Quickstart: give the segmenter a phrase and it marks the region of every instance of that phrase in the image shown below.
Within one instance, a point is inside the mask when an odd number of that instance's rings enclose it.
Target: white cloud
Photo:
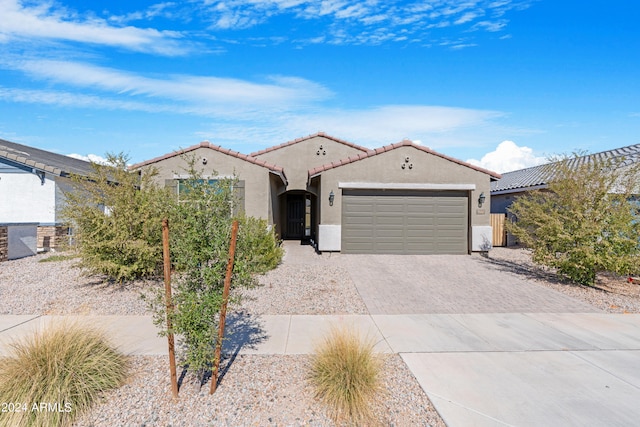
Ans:
[[[175,75],[164,78],[150,78],[124,71],[76,62],[45,60],[16,62],[13,66],[37,78],[62,84],[71,84],[79,88],[96,89],[130,97],[142,96],[182,102],[195,111],[210,112],[217,107],[247,109],[254,109],[260,106],[291,108],[305,103],[325,99],[332,93],[321,85],[302,78],[287,76],[270,76],[264,84],[237,79],[207,76]]]
[[[505,131],[498,122],[505,114],[496,111],[432,106],[410,105],[392,105],[360,110],[342,110],[331,108],[316,107],[308,111],[291,111],[286,114],[261,114],[251,121],[250,126],[239,120],[231,120],[223,121],[215,118],[206,128],[200,128],[194,135],[194,140],[208,139],[216,143],[246,152],[255,151],[257,142],[262,147],[281,143],[296,137],[310,134],[321,131],[370,148],[396,143],[404,139],[408,139],[427,147],[456,156],[456,150],[467,149],[471,146],[477,146],[489,138],[494,138]]]
[[[39,39],[48,39],[70,41],[101,45],[120,47],[135,51],[155,53],[165,55],[175,55],[185,53],[185,48],[181,46],[178,41],[182,36],[178,32],[138,28],[133,26],[117,27],[100,18],[92,17],[81,19],[71,12],[61,9],[54,9],[51,4],[41,4],[37,6],[29,7],[24,6],[19,0],[0,0],[0,41],[9,42],[15,39],[20,40],[25,38],[33,42]]]
[[[377,44],[381,42],[380,37],[369,37],[383,30],[394,33],[407,32],[406,37],[402,38],[391,37],[384,40],[399,42],[412,38],[429,38],[434,44],[438,44],[439,35],[429,30],[451,26],[452,21],[464,31],[470,29],[475,30],[500,31],[509,22],[502,17],[509,11],[525,9],[532,0],[506,0],[502,1],[482,0],[461,1],[457,0],[444,0],[404,4],[398,1],[354,0],[300,0],[290,1],[268,0],[241,0],[219,1],[209,0],[204,3],[205,17],[214,29],[242,29],[262,25],[274,16],[287,14],[303,20],[322,20],[328,23],[319,33],[310,34],[305,38],[295,42],[308,43],[324,39],[329,44]]]
[[[398,138],[425,133],[439,133],[466,126],[476,125],[486,120],[502,116],[499,112],[458,108],[434,106],[408,105],[389,105],[363,110],[331,110],[316,116],[310,116],[308,120],[323,124],[336,130],[337,134],[354,133],[361,135],[370,135],[371,139],[376,135],[390,135],[384,139],[392,138],[394,134]]]
[[[454,24],[459,25],[467,23],[472,21],[482,14],[475,12],[466,12],[459,18],[454,22]]]
[[[143,10],[132,11],[123,15],[109,14],[108,10],[100,11],[108,17],[103,19],[94,14],[83,15],[53,2],[35,4],[26,0],[0,0],[0,43],[23,40],[31,45],[49,40],[78,42],[124,48],[128,50],[166,55],[181,55],[195,50],[186,38],[201,34],[202,26],[215,30],[240,30],[265,24],[280,14],[302,21],[323,21],[318,25],[305,26],[310,30],[303,38],[295,38],[291,32],[280,34],[299,46],[320,41],[333,44],[379,44],[385,42],[406,43],[410,40],[417,40],[437,46],[444,36],[433,30],[457,24],[459,31],[480,30],[493,32],[502,30],[509,23],[505,16],[507,12],[525,9],[533,0],[473,0],[469,1],[445,0],[404,4],[396,0],[381,2],[377,0],[207,0],[200,2],[181,2],[169,1],[153,4]],[[189,21],[189,31],[180,32],[133,26],[127,24],[134,21],[152,21],[159,17],[180,21],[180,26]],[[382,37],[386,33],[403,35],[401,37]],[[243,42],[242,39],[230,38],[228,43]],[[276,35],[272,40],[282,39]]]
[[[101,156],[93,154],[83,155],[73,153],[66,156],[86,161],[88,161],[99,164],[108,164],[108,163],[107,159]]]
[[[528,147],[521,147],[512,141],[507,140],[500,143],[495,150],[484,155],[481,160],[472,159],[468,159],[467,162],[484,168],[490,170],[502,173],[539,165],[547,162],[547,158],[535,156],[532,149]]]
[[[61,91],[43,90],[35,90],[8,88],[0,87],[0,99],[5,101],[35,104],[51,105],[76,108],[89,108],[110,110],[141,111],[154,113],[163,112],[176,112],[177,109],[175,106],[131,101],[110,99],[102,97]],[[189,112],[183,109],[183,111],[177,111],[186,113]]]
[[[421,140],[425,145],[436,148],[474,145],[481,137],[477,134],[495,131],[498,126],[494,123],[505,115],[497,111],[422,105],[383,105],[360,109],[337,109],[326,105],[325,101],[334,95],[329,89],[315,82],[293,76],[272,76],[261,82],[208,76],[176,75],[165,77],[150,77],[125,71],[78,62],[43,60],[26,60],[2,64],[27,73],[47,83],[48,88],[43,90],[7,88],[0,86],[0,100],[67,107],[196,115],[209,118],[214,140],[222,144],[238,144],[254,138],[265,140],[270,135],[278,135],[272,142],[287,140],[293,135],[305,135],[319,130],[372,147],[397,142],[405,138]]]

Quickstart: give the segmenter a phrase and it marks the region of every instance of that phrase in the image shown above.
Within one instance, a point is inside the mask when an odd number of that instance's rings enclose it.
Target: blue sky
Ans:
[[[102,155],[106,152],[127,152],[134,163],[206,140],[246,153],[321,131],[372,148],[409,138],[441,152],[501,172],[537,164],[548,155],[583,150],[593,152],[640,143],[640,32],[637,28],[640,6],[635,1],[465,0],[398,1],[210,0],[171,2],[135,1],[38,1],[0,0],[0,138],[64,154]]]

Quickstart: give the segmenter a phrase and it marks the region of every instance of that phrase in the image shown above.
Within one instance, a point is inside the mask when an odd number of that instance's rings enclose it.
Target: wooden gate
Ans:
[[[505,226],[506,214],[491,214],[491,225],[493,230],[493,234],[492,241],[493,246],[506,246],[507,239],[506,238],[507,236]]]

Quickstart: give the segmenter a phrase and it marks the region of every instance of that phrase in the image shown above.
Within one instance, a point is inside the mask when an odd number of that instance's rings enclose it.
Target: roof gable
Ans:
[[[221,153],[247,162],[265,168],[274,173],[280,176],[285,183],[287,183],[283,168],[260,159],[228,149],[222,147],[211,143],[208,141],[203,141],[201,143],[145,161],[135,164],[129,167],[130,170],[134,170],[174,157],[182,155],[200,148],[207,148]]]
[[[491,183],[491,193],[506,192],[504,193],[524,191],[535,188],[545,188],[548,184],[553,175],[555,162],[504,173],[499,181]],[[568,162],[570,166],[579,166],[594,160],[605,161],[624,157],[623,166],[625,166],[636,163],[640,161],[640,144],[637,144],[628,146],[578,157],[569,159]]]
[[[372,150],[368,150],[365,152],[356,156],[351,156],[345,159],[308,170],[308,174],[309,178],[316,176],[327,170],[335,168],[365,159],[402,147],[411,147],[430,154],[472,169],[489,175],[494,179],[499,179],[500,175],[494,172],[470,164],[460,160],[437,152],[427,147],[420,145],[418,145],[409,140],[403,140],[403,141],[385,146]]]
[[[57,176],[68,176],[72,174],[76,174],[86,176],[92,173],[93,170],[90,162],[55,153],[0,139],[0,159],[4,159],[11,163],[32,169],[35,169],[50,173]]]
[[[250,156],[255,157],[280,149],[305,141],[318,137],[326,138],[327,139],[347,146],[367,153],[368,149],[367,148],[357,145],[341,139],[333,137],[322,132],[317,132],[317,133],[289,141],[275,146],[269,147],[265,149],[251,153]]]

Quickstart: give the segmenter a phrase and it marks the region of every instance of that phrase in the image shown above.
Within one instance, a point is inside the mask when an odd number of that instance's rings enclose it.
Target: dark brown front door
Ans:
[[[288,194],[286,201],[286,239],[301,239],[304,237],[305,225],[305,195]]]

